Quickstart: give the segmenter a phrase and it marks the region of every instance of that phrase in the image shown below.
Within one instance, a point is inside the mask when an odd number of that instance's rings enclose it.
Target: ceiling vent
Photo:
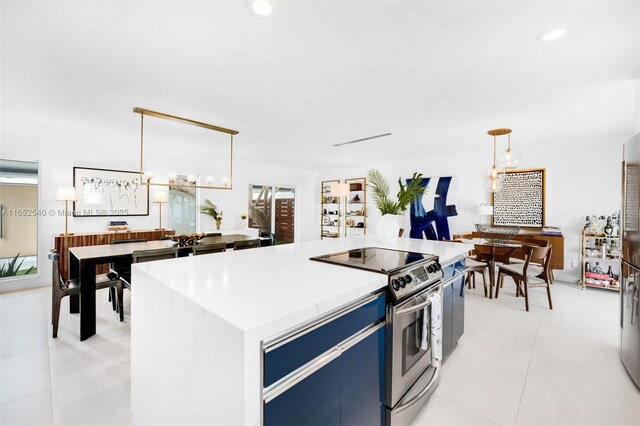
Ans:
[[[340,143],[332,145],[335,147],[362,142],[374,139],[383,137],[390,136],[393,134],[389,132],[389,133],[382,134],[368,137],[354,140]]]

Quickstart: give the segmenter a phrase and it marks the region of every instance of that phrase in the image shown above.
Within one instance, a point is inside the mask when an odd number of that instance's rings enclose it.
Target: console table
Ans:
[[[551,268],[560,270],[564,269],[564,236],[556,236],[540,235],[540,229],[521,229],[518,234],[511,239],[521,241],[532,238],[547,240],[552,247],[552,251],[550,263]],[[517,252],[512,257],[521,258],[525,258],[521,253]],[[472,233],[475,238],[481,238],[481,234],[474,231]]]

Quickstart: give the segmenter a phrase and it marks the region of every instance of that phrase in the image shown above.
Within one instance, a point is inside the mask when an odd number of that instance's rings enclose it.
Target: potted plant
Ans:
[[[406,211],[410,203],[425,192],[426,187],[422,185],[422,174],[414,172],[410,181],[407,185],[403,184],[402,179],[398,178],[399,191],[395,200],[391,199],[389,183],[379,171],[375,169],[371,169],[368,173],[368,185],[371,190],[373,199],[378,209],[382,215],[377,227],[377,233],[380,238],[387,240],[391,240],[402,235],[402,230],[400,224],[400,215]]]
[[[218,211],[218,207],[209,200],[205,199],[203,204],[200,207],[200,212],[213,218],[216,224],[216,229],[219,231],[222,223],[222,211]]]
[[[247,221],[248,216],[246,213],[242,213],[240,217],[241,217],[242,228],[245,229],[247,229],[248,226]]]

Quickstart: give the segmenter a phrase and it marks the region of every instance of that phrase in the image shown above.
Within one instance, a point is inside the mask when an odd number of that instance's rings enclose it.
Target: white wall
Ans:
[[[127,170],[139,170],[139,141],[135,133],[131,135],[131,149],[113,148],[108,141],[121,135],[104,133],[103,129],[94,136],[84,135],[84,139],[71,130],[62,129],[48,136],[40,132],[30,133],[3,132],[0,157],[19,160],[40,160],[39,209],[43,211],[64,209],[64,203],[55,201],[56,187],[72,185],[73,167],[77,166]],[[234,165],[234,190],[201,190],[200,199],[208,198],[224,211],[223,229],[240,229],[240,215],[247,212],[248,184],[270,184],[296,188],[296,242],[316,238],[318,217],[315,201],[317,173],[291,168],[273,167],[266,165],[235,160]],[[0,292],[46,285],[50,285],[51,270],[47,252],[52,246],[53,236],[64,231],[64,216],[46,215],[39,217],[39,240],[38,273],[36,278],[8,280],[0,281]],[[69,217],[69,232],[80,233],[104,231],[108,220],[126,220],[133,230],[155,229],[158,225],[158,205],[150,202],[149,216],[133,217],[99,218]],[[181,173],[191,172],[193,165],[167,156],[167,163],[158,165],[154,172],[169,170]],[[202,216],[200,229],[214,229],[214,224],[210,217]],[[194,152],[190,161],[197,165],[207,161]],[[235,146],[242,150],[241,138],[237,138]],[[166,204],[163,213],[163,225],[166,226]],[[150,197],[152,202],[154,192],[158,187],[152,187]]]
[[[597,214],[609,215],[620,208],[622,146],[625,138],[615,141],[604,141],[564,143],[560,140],[555,146],[545,147],[513,145],[523,153],[524,161],[520,168],[546,168],[546,225],[562,226],[565,239],[565,271],[558,277],[577,281],[580,271],[578,267],[571,267],[573,259],[579,265],[580,231],[586,215]],[[480,221],[474,209],[482,203],[489,204],[490,197],[485,188],[485,177],[491,162],[491,143],[477,143],[478,148],[459,151],[445,147],[441,151],[431,153],[421,159],[412,159],[404,163],[370,164],[344,169],[331,170],[320,173],[320,180],[365,176],[369,169],[377,167],[390,182],[394,197],[397,192],[397,177],[410,178],[413,172],[421,172],[425,176],[459,176],[459,229],[451,231],[463,233],[474,230],[474,224]],[[368,233],[374,233],[380,214],[369,196],[368,201]],[[406,228],[410,224],[406,219]]]

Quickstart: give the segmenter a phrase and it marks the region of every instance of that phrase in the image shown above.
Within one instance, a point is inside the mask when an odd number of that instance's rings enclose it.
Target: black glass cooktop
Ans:
[[[376,272],[387,274],[392,274],[408,266],[427,259],[435,258],[435,256],[421,253],[404,251],[373,247],[365,247],[346,251],[311,257],[310,260],[318,261]]]

